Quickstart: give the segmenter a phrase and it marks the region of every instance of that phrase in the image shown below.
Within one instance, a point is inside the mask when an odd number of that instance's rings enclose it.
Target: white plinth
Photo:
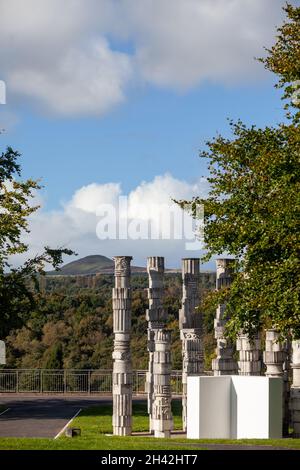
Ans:
[[[189,376],[187,380],[187,437],[196,439],[203,438],[282,438],[282,379],[256,376],[216,376],[212,377],[198,376]]]

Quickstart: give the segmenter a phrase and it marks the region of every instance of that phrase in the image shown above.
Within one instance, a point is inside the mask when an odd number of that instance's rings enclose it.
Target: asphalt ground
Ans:
[[[9,410],[0,415],[0,437],[35,437],[54,438],[68,422],[80,409],[99,404],[112,402],[110,397],[62,396],[64,397],[52,396],[45,396],[41,397],[35,396],[0,396],[0,404]]]

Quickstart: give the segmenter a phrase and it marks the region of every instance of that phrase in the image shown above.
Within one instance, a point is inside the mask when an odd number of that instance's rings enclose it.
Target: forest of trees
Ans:
[[[111,295],[113,283],[113,275],[97,275],[94,287],[81,287],[77,284],[84,284],[84,277],[69,276],[40,278],[40,291],[35,293],[35,306],[25,324],[20,328],[12,329],[6,338],[7,352],[7,368],[47,368],[106,369],[112,367],[113,332]],[[147,368],[148,357],[147,350],[147,325],[145,314],[148,304],[146,288],[148,283],[147,275],[137,274],[132,276],[133,297],[132,304],[132,353],[133,367],[138,370]],[[179,337],[178,316],[182,291],[181,278],[180,274],[165,274],[165,296],[164,305],[168,313],[168,326],[172,331],[172,355],[173,369],[181,369],[181,342]],[[204,314],[204,336],[206,356],[206,368],[210,368],[211,358],[214,351],[213,324],[214,312]],[[213,287],[213,275],[201,278],[201,292],[203,296],[208,289]]]

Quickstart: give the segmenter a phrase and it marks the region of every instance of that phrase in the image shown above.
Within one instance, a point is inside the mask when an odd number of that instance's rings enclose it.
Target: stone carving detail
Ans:
[[[171,371],[171,357],[170,348],[171,336],[170,332],[164,329],[165,324],[167,317],[162,304],[164,288],[163,286],[164,270],[164,257],[148,257],[147,262],[147,269],[149,281],[148,295],[149,303],[149,307],[146,312],[146,318],[148,322],[148,341],[149,363],[146,381],[146,389],[148,397],[148,407],[150,431],[154,431],[155,437],[169,437],[172,428],[171,397],[170,377]]]
[[[217,343],[216,354],[216,358],[212,360],[212,369],[215,376],[237,374],[237,364],[233,357],[234,350],[231,341],[225,337],[225,327],[227,319],[224,316],[226,305],[222,304],[218,306],[216,313],[216,317],[214,321],[215,336]],[[229,287],[232,281],[232,269],[231,267],[232,259],[216,259],[216,289],[219,290],[225,287]]]
[[[292,340],[292,362],[291,366],[293,375],[292,385],[290,391],[290,400],[291,422],[291,426],[293,429],[293,436],[300,439],[300,340]]]
[[[285,349],[285,345],[279,342],[278,343],[279,333],[274,329],[266,329],[265,350],[263,356],[266,369],[265,375],[269,377],[283,377],[283,367],[285,359],[286,354]]]
[[[121,436],[130,435],[132,427],[132,369],[130,347],[131,321],[131,300],[130,277],[130,263],[132,258],[128,256],[119,256],[114,258],[115,264],[115,287],[112,294],[113,311],[114,349],[112,356],[113,360],[113,434]]]
[[[126,256],[117,256],[119,257],[114,257],[115,265],[115,276],[118,277],[122,276],[127,277],[129,277],[131,273],[130,265],[132,257]]]
[[[200,299],[199,291],[200,271],[200,262],[199,258],[186,258],[182,260],[182,278],[183,282],[182,293],[182,305],[179,314],[180,335],[182,342],[182,357],[183,361],[182,372],[182,407],[183,429],[186,430],[187,390],[187,374],[199,374],[203,373],[203,351],[202,328],[202,318],[196,309],[199,305]]]
[[[4,341],[0,340],[0,365],[6,364],[6,346]]]
[[[239,375],[254,376],[261,375],[261,341],[259,332],[256,334],[252,341],[250,341],[249,337],[241,332],[237,339],[236,346],[237,351],[239,351],[238,372]]]
[[[170,349],[171,341],[171,332],[170,330],[158,328],[153,330],[154,332],[154,340],[153,369],[153,387],[152,412],[151,422],[155,437],[170,437],[173,426],[173,420],[171,406],[171,386],[170,382],[171,372],[171,353]]]
[[[274,329],[266,329],[265,348],[263,356],[264,362],[266,369],[265,375],[269,377],[283,377],[283,435],[288,435],[289,413],[289,372],[287,367],[288,359],[288,342],[286,341],[283,343],[278,341],[279,337],[279,333]]]

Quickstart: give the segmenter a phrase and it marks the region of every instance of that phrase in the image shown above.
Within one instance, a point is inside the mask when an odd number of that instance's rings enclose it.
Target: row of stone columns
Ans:
[[[171,333],[166,327],[166,313],[163,306],[164,257],[150,257],[146,260],[149,283],[148,293],[149,305],[146,314],[148,325],[148,341],[149,363],[146,384],[148,399],[149,427],[156,437],[169,437],[173,424],[171,405]],[[132,430],[132,369],[130,349],[131,315],[130,263],[132,258],[128,256],[119,256],[114,258],[115,264],[115,286],[113,290],[113,318],[114,340],[113,363],[113,431],[115,435],[130,435]],[[191,374],[203,374],[204,366],[202,317],[197,308],[200,302],[199,282],[200,274],[200,258],[184,258],[182,262],[182,303],[179,315],[180,336],[182,341],[182,384],[183,388],[182,403],[183,428],[186,429],[187,389],[187,376]],[[292,356],[291,367],[293,375],[291,388],[289,381],[290,345],[288,341],[282,343],[278,341],[279,335],[275,329],[267,329],[263,358],[266,368],[266,375],[270,377],[283,377],[283,414],[284,418],[283,429],[284,434],[288,433],[289,423],[293,427],[295,437],[300,437],[300,340],[292,341]],[[214,325],[217,344],[215,358],[212,362],[213,375],[261,375],[261,339],[258,334],[252,341],[242,331],[237,339],[236,348],[239,358],[235,359],[234,345],[225,336],[226,319],[224,316],[226,304],[218,305]],[[218,259],[217,266],[216,289],[228,288],[232,281],[232,259]]]
[[[263,361],[266,367],[265,375],[269,377],[281,377],[283,380],[283,435],[288,435],[289,425],[293,428],[294,437],[300,437],[300,340],[292,341],[292,358],[290,358],[290,346],[289,341],[279,342],[279,332],[271,328],[265,331],[265,346],[263,354]],[[224,318],[224,314],[226,305],[218,305],[214,324],[215,328],[215,337],[217,341],[216,357],[212,362],[212,368],[214,375],[229,375],[233,374],[246,375],[261,375],[261,352],[262,346],[259,332],[251,342],[247,335],[241,332],[236,342],[236,349],[238,353],[238,361],[235,361],[233,345],[224,337],[226,321],[229,319]],[[216,273],[216,288],[220,289],[225,287],[229,287],[232,281],[232,259],[218,259],[216,262],[217,266]],[[292,359],[291,364],[291,368],[293,372],[292,383],[290,387],[290,359]]]
[[[154,437],[169,437],[173,426],[173,421],[171,407],[171,332],[165,328],[166,314],[163,308],[163,293],[164,257],[151,257],[146,260],[149,279],[149,287],[148,291],[149,307],[146,313],[148,324],[148,339],[149,365],[146,383],[146,388],[148,395],[148,407],[150,431],[154,432]],[[112,296],[113,300],[113,324],[114,338],[113,365],[113,435],[130,435],[132,431],[132,369],[130,347],[131,317],[131,295],[130,280],[131,274],[130,265],[132,257],[127,256],[118,256],[114,258],[115,264],[115,285]]]

